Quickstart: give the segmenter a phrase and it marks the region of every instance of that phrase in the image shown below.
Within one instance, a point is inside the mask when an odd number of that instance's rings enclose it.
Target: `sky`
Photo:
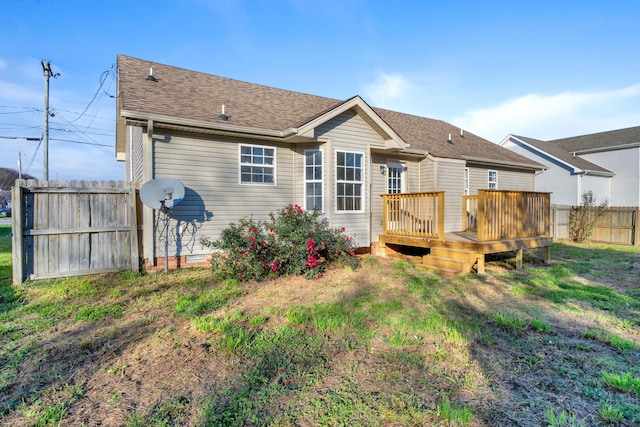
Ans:
[[[41,179],[43,168],[44,76],[41,61],[48,60],[56,77],[49,78],[49,179],[124,180],[124,164],[115,160],[115,128],[117,76],[116,55],[122,54],[188,69],[269,86],[343,100],[358,94],[372,106],[443,120],[499,144],[509,133],[547,140],[631,127],[640,125],[640,37],[636,28],[640,17],[640,1],[630,0],[409,1],[325,0],[112,0],[105,3],[83,0],[0,0],[0,166],[18,170]]]

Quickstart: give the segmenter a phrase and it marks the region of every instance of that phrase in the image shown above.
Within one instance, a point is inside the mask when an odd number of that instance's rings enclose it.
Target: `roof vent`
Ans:
[[[229,116],[225,114],[225,106],[226,105],[222,104],[221,113],[219,116],[220,119],[224,121],[228,121],[229,120]]]
[[[452,135],[450,132],[448,135],[448,140],[447,140],[450,144],[452,141]]]
[[[463,137],[464,137],[464,132],[463,128],[460,128],[460,136]]]
[[[159,80],[153,76],[153,70],[151,67],[149,70],[149,74],[146,78],[147,81],[151,81],[156,82]]]

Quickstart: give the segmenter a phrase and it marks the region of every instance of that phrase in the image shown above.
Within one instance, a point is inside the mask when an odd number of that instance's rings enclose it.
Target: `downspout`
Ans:
[[[293,174],[292,179],[292,187],[293,185],[292,192],[293,199],[290,203],[295,204],[298,196],[297,189],[298,191],[297,182],[297,176],[296,163],[295,161],[297,153],[295,149],[295,145],[290,143],[290,150],[292,154],[292,170]],[[302,200],[301,206],[306,206],[306,201]],[[305,174],[304,167],[302,173]]]
[[[155,266],[155,225],[154,210],[147,206],[143,206],[143,257],[147,259],[150,266]],[[154,178],[154,165],[153,142],[153,132],[154,124],[152,120],[149,120],[147,126],[147,132],[143,134],[143,183]]]

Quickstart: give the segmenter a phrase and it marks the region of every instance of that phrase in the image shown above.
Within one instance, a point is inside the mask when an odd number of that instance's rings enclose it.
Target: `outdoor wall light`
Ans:
[[[386,173],[386,166],[384,165],[380,165],[380,173],[383,175],[387,174]]]

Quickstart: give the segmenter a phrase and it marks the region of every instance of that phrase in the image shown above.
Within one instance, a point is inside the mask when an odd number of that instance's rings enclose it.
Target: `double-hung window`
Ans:
[[[339,212],[360,212],[364,211],[363,196],[364,166],[363,161],[363,153],[340,151],[336,151],[336,210]]]
[[[304,151],[305,161],[305,210],[311,210],[316,209],[323,212],[323,160],[322,151],[319,149],[309,149]]]
[[[488,173],[488,188],[491,189],[497,189],[498,187],[498,172],[495,170],[489,170]]]
[[[254,184],[275,185],[275,148],[255,145],[240,145],[240,184]]]

